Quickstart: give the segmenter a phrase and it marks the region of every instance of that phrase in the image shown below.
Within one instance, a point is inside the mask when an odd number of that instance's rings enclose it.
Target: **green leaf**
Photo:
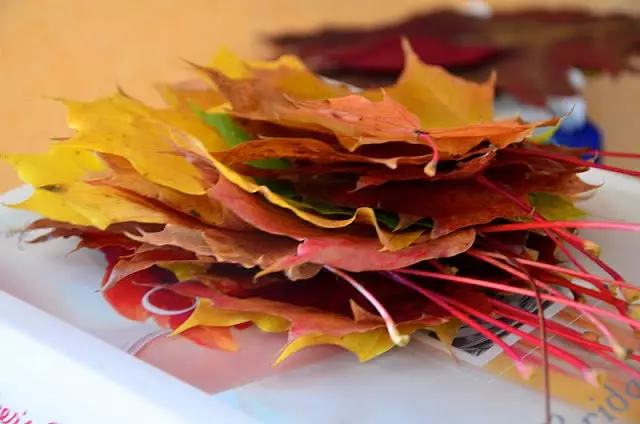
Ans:
[[[192,104],[191,108],[205,123],[215,129],[224,139],[228,144],[230,148],[240,144],[254,139],[245,132],[242,128],[238,126],[228,114],[222,113],[207,113],[196,106]],[[285,169],[289,167],[288,161],[281,159],[267,159],[249,162],[249,165],[261,169]]]
[[[536,192],[528,194],[530,201],[535,210],[546,219],[551,220],[573,220],[582,218],[588,215],[587,213],[578,208],[570,201],[561,196],[547,193]]]
[[[253,139],[244,130],[235,124],[229,115],[220,113],[214,113],[212,114],[201,111],[197,112],[200,118],[208,125],[216,129],[225,140],[232,147]]]
[[[289,181],[277,180],[259,177],[255,178],[255,182],[260,185],[263,185],[269,188],[272,192],[284,197],[291,199],[300,198],[294,187]]]

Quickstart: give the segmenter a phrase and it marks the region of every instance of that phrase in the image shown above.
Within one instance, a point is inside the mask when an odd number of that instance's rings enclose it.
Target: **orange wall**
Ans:
[[[187,75],[178,58],[186,58],[198,62],[205,62],[219,45],[224,45],[247,57],[259,57],[268,53],[260,43],[260,36],[281,29],[311,29],[328,23],[361,25],[393,20],[438,4],[458,4],[462,1],[426,0],[173,0],[0,0],[0,151],[42,151],[50,138],[67,135],[64,113],[59,105],[43,100],[42,96],[56,96],[85,99],[107,94],[118,84],[134,95],[151,102],[158,100],[151,87],[153,82],[179,80]],[[624,86],[611,90],[612,83],[603,82],[589,94],[600,105],[597,114],[611,119],[613,131],[620,140],[631,138],[626,125],[633,120],[618,112],[613,92],[625,94],[626,107],[637,110],[640,88],[639,81],[627,81]],[[517,7],[523,4],[548,5],[566,4],[589,5],[598,9],[622,7],[640,12],[640,0],[553,0],[503,0],[489,2],[504,7]],[[0,163],[0,191],[17,184],[17,179],[9,168]]]

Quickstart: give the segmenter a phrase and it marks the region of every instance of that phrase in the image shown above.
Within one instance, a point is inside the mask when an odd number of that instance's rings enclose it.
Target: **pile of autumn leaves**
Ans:
[[[570,199],[593,188],[577,178],[583,167],[519,154],[518,150],[568,154],[563,149],[529,139],[537,127],[553,127],[557,122],[525,123],[516,118],[498,122],[492,120],[494,80],[479,84],[461,80],[436,67],[426,65],[405,45],[406,65],[395,85],[356,93],[347,86],[323,80],[306,69],[296,58],[287,56],[270,63],[245,62],[223,50],[209,67],[194,66],[199,81],[159,88],[169,107],[158,110],[120,93],[86,103],[64,100],[73,137],[55,143],[48,153],[3,155],[36,190],[28,200],[13,206],[43,215],[28,230],[47,230],[32,241],[79,236],[79,247],[103,250],[109,262],[102,293],[115,309],[132,320],[153,319],[204,346],[235,351],[232,330],[254,325],[267,332],[288,332],[289,340],[279,360],[305,347],[317,344],[339,344],[365,361],[404,343],[411,333],[428,328],[449,341],[464,320],[437,302],[394,280],[392,271],[409,269],[476,277],[515,286],[529,285],[467,253],[502,245],[536,260],[555,264],[555,244],[541,232],[481,233],[484,224],[531,220],[525,204],[551,219],[572,219],[581,216]],[[439,279],[418,278],[415,283],[439,295],[492,315],[491,291]],[[479,175],[512,194],[521,204],[478,180]]]

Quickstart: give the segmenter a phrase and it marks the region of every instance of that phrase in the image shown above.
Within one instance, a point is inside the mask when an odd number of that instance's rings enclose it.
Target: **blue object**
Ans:
[[[557,130],[551,139],[552,143],[568,147],[579,148],[586,148],[594,150],[602,150],[602,135],[600,129],[591,121],[587,119],[583,126],[566,128],[561,125]],[[593,155],[586,155],[583,159],[589,159],[593,157]],[[598,157],[595,162],[600,163],[600,158]]]

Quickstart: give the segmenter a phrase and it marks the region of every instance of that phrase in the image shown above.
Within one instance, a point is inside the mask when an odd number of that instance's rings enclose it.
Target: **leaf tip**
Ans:
[[[410,56],[415,55],[415,53],[408,37],[406,36],[402,36],[401,39],[401,44],[405,57],[405,59]]]

